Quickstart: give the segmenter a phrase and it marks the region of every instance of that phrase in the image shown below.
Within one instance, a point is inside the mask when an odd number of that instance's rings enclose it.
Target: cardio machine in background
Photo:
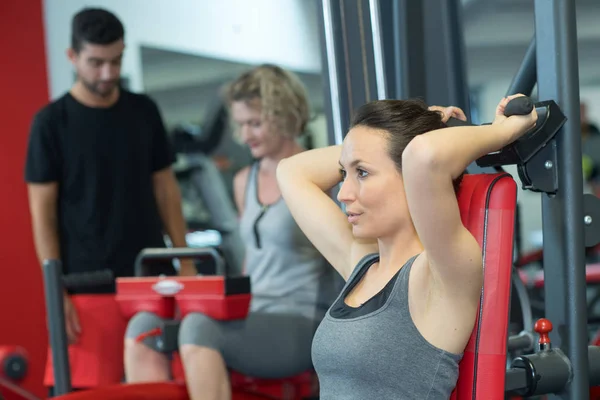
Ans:
[[[227,122],[227,111],[222,103],[218,103],[208,111],[201,127],[188,125],[175,128],[172,133],[173,147],[178,156],[178,162],[175,168],[176,175],[182,189],[184,214],[191,232],[187,236],[188,246],[193,248],[216,247],[222,252],[225,262],[232,274],[241,273],[244,255],[244,246],[239,234],[237,210],[234,205],[231,188],[232,173],[224,173],[218,169],[213,158],[226,136]],[[197,262],[197,267],[200,273],[214,274],[216,265],[212,261]]]

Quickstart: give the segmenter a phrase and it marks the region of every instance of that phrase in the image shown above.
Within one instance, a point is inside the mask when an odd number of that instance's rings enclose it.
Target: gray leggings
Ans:
[[[246,375],[258,378],[281,378],[296,375],[312,368],[311,350],[312,338],[319,322],[300,315],[251,312],[245,320],[225,321],[218,321],[199,313],[190,313],[182,320],[179,331],[179,345],[191,344],[218,350],[223,357],[227,367]],[[126,338],[134,338],[159,326],[161,319],[153,313],[143,312],[134,316],[128,323]],[[158,352],[155,338],[146,338],[143,343]]]

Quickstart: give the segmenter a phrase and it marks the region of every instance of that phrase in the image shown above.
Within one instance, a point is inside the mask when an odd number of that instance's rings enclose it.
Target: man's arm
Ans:
[[[33,235],[36,253],[41,266],[44,260],[51,259],[61,259],[58,216],[57,213],[58,191],[58,182],[50,182],[48,183],[28,183],[28,193]],[[70,299],[67,291],[65,289],[64,294],[64,301],[67,336],[71,344],[76,343],[81,332],[81,327],[78,318],[77,312]]]
[[[58,189],[58,182],[51,182],[49,183],[32,183],[28,184],[28,189],[29,203],[33,235],[36,252],[40,265],[47,259],[60,259],[60,246],[57,209]]]
[[[165,229],[171,240],[173,247],[187,247],[186,236],[187,228],[182,210],[181,192],[171,167],[167,167],[154,173],[153,178],[154,191],[160,215]],[[195,275],[196,271],[194,263],[189,260],[181,260],[180,275]]]

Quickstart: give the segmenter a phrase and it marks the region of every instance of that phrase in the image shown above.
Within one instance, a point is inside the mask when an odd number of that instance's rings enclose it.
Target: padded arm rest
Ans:
[[[451,398],[455,400],[504,400],[508,323],[516,205],[516,183],[508,173],[465,175],[458,193],[459,206],[463,223],[476,239],[482,248],[484,264],[484,281],[476,323],[460,364],[460,370],[456,388]]]
[[[200,276],[196,277],[155,277],[133,278],[118,278],[116,299],[124,316],[130,318],[137,313],[144,311],[153,312],[162,318],[171,319],[176,318],[176,310],[180,309],[178,317],[182,318],[190,312],[199,312],[216,319],[225,320],[245,318],[249,309],[251,298],[251,289],[249,277]]]

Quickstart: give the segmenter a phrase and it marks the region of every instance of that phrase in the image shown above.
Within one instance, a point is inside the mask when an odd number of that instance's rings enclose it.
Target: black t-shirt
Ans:
[[[158,108],[148,96],[122,90],[118,101],[109,108],[93,108],[83,105],[68,93],[41,109],[34,118],[30,134],[25,171],[25,181],[32,183],[59,182],[58,210],[61,254],[64,272],[68,273],[112,269],[116,276],[132,276],[135,258],[141,249],[148,247],[164,247],[163,228],[153,190],[153,173],[169,166],[175,161]]]

